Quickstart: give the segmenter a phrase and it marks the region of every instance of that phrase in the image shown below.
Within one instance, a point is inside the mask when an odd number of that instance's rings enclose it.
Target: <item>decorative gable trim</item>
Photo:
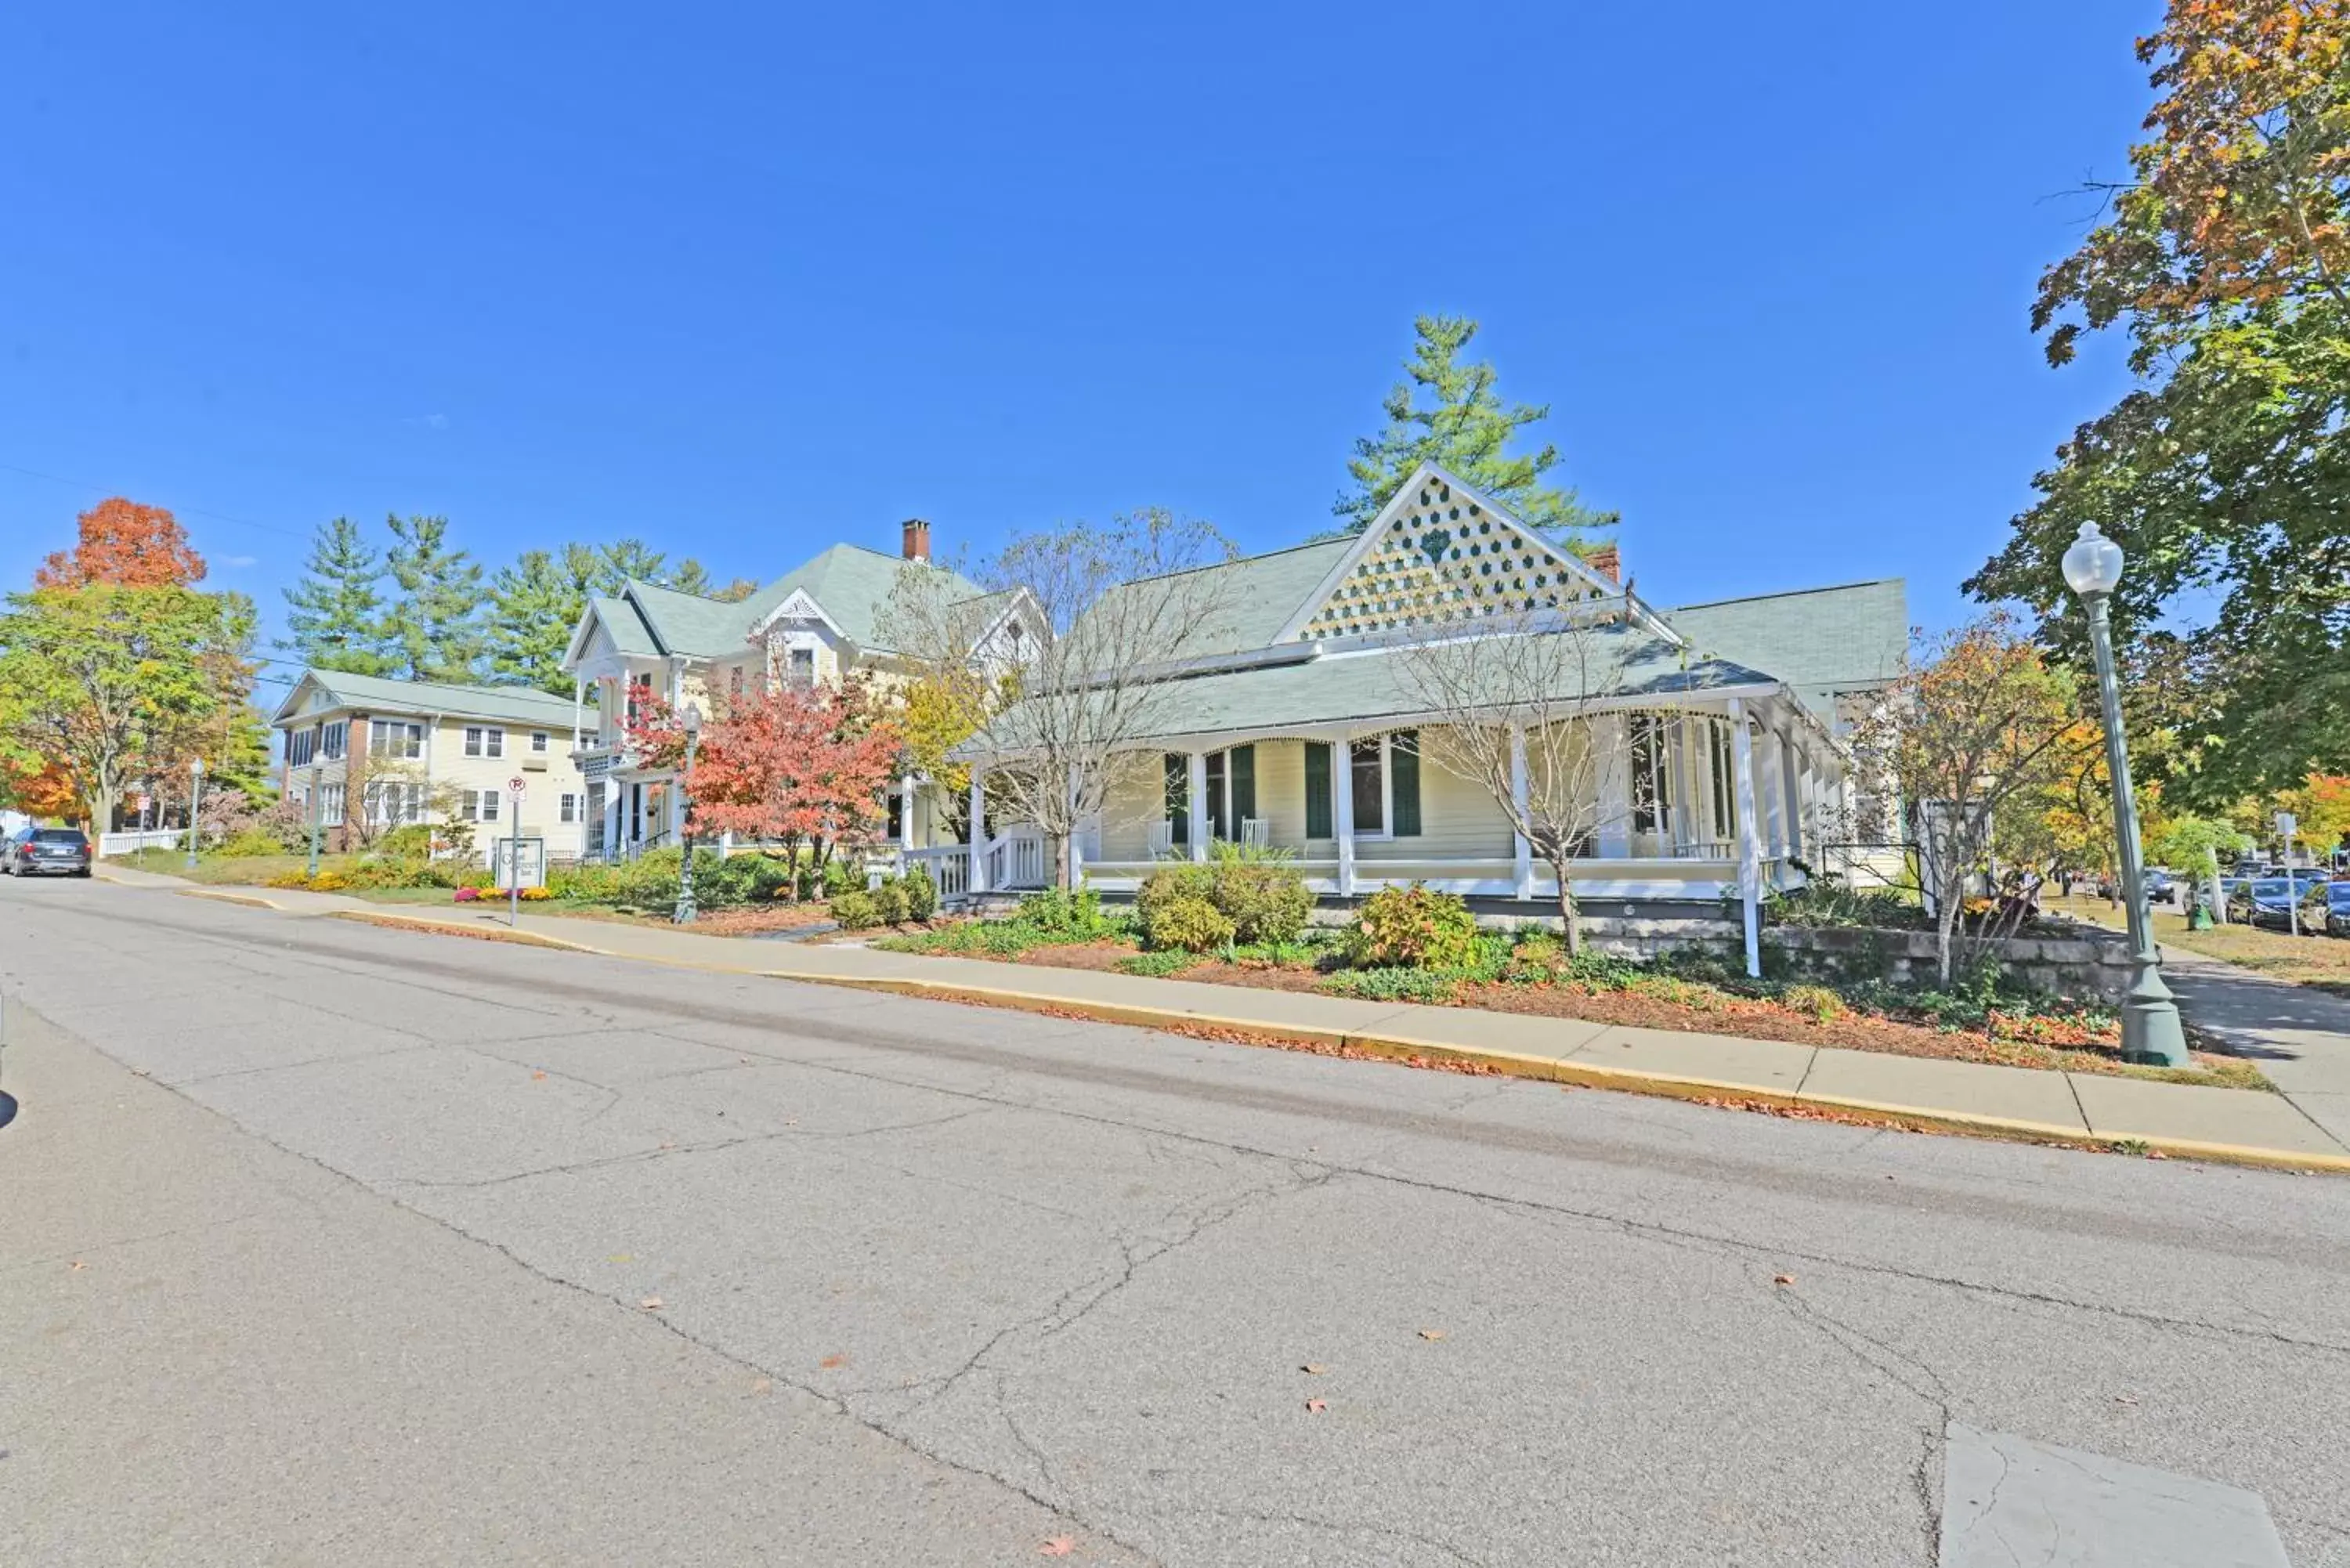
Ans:
[[[1321,640],[1454,624],[1502,612],[1558,607],[1565,602],[1617,597],[1621,590],[1516,519],[1508,510],[1435,464],[1423,464],[1386,504],[1278,633],[1274,641]]]
[[[303,703],[310,694],[316,693],[332,698],[332,694],[315,671],[307,670],[281,701],[272,715],[270,722],[274,728],[304,712]]]
[[[849,640],[841,628],[813,597],[803,588],[795,588],[792,593],[752,625],[749,634],[749,640],[764,639],[778,621],[818,621],[843,642]]]

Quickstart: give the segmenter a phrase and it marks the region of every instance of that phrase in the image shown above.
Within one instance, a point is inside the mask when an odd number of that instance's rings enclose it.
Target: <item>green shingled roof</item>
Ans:
[[[575,712],[573,701],[529,688],[481,686],[390,680],[340,671],[311,670],[306,672],[277,712],[282,719],[307,682],[322,690],[336,706],[365,711],[496,720],[550,728],[569,728]]]
[[[1788,685],[1816,714],[1831,717],[1835,691],[1866,689],[1897,679],[1903,666],[1908,632],[1904,579],[1892,578],[1688,606],[1660,613],[1690,641],[1693,653],[1729,659],[1764,671]]]
[[[598,597],[589,603],[621,653],[637,655],[679,654],[699,659],[724,658],[741,652],[757,624],[797,591],[814,599],[848,639],[864,650],[887,650],[884,631],[887,608],[906,564],[901,557],[847,545],[837,544],[738,603],[726,603],[636,581],[629,583],[625,600]],[[931,566],[965,597],[982,597],[980,587],[946,568]]]
[[[1204,628],[1180,650],[1183,659],[1206,658],[1267,647],[1356,541],[1349,535],[1196,568],[1193,573],[1214,579],[1200,601],[1213,606],[1216,625]],[[1103,597],[1106,605],[1118,595],[1145,591],[1141,585],[1162,579],[1145,578],[1111,587]]]
[[[1354,722],[1368,727],[1425,716],[1430,704],[1413,691],[1398,649],[1305,659],[1290,663],[1191,676],[1163,682],[1132,740],[1223,732],[1279,732]],[[1546,701],[1666,698],[1772,682],[1771,676],[1723,659],[1690,658],[1653,631],[1617,625],[1591,628],[1590,672],[1608,679],[1578,690],[1556,690],[1541,694]],[[1022,742],[1022,708],[1015,704],[978,738],[955,751],[958,756],[983,760],[993,752],[1017,752]],[[1512,699],[1496,692],[1493,704],[1504,707]]]

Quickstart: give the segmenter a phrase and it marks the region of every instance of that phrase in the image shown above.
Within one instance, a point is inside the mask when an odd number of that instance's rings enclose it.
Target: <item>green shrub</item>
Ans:
[[[1917,896],[1890,888],[1858,889],[1825,876],[1794,893],[1767,901],[1765,911],[1768,923],[1794,926],[1918,929],[1931,929]]]
[[[1164,949],[1141,952],[1118,960],[1116,967],[1124,972],[1147,976],[1168,976],[1192,967],[1201,961],[1201,955],[1182,950]]]
[[[1850,1010],[1841,995],[1829,987],[1816,984],[1796,984],[1786,987],[1780,994],[1779,1000],[1783,1006],[1810,1017],[1816,1023],[1827,1023],[1845,1015]]]
[[[772,901],[791,892],[797,878],[797,870],[793,860],[762,852],[740,857],[749,865],[748,894],[750,898],[759,901]]]
[[[1118,925],[1103,913],[1098,891],[1088,888],[1074,892],[1055,888],[1023,898],[1014,919],[1015,923],[1052,936],[1084,940],[1111,934]]]
[[[276,836],[262,828],[253,827],[239,830],[232,834],[212,852],[229,857],[275,856],[286,852]]]
[[[551,867],[548,874],[548,888],[556,898],[588,903],[615,904],[622,901],[623,879],[620,867],[606,863],[578,863],[567,866],[558,865]]]
[[[1237,940],[1245,943],[1278,943],[1293,941],[1304,931],[1315,900],[1301,873],[1279,862],[1223,859],[1210,867],[1208,900],[1233,922]]]
[[[831,896],[828,900],[830,911],[841,929],[853,930],[868,929],[883,924],[882,910],[870,892],[852,888]]]
[[[846,857],[827,860],[822,870],[822,885],[825,897],[829,900],[846,893],[865,890],[867,877],[861,863],[853,865]]]
[[[882,924],[894,925],[905,923],[910,918],[910,901],[904,881],[900,878],[885,878],[872,888],[868,893]]]
[[[1363,901],[1351,933],[1351,959],[1357,967],[1367,969],[1392,967],[1436,970],[1467,968],[1480,957],[1475,921],[1461,898],[1413,883],[1409,888],[1383,889]]]
[[[424,857],[431,854],[436,831],[435,826],[428,823],[410,823],[390,829],[376,838],[371,847],[375,854],[406,857]]]
[[[1149,946],[1154,950],[1171,949],[1199,953],[1230,945],[1235,932],[1232,919],[1204,898],[1185,896],[1159,900],[1148,919],[1146,932]]]
[[[699,907],[715,909],[742,904],[751,899],[761,857],[748,855],[725,857],[714,848],[696,846],[693,863],[695,898]]]
[[[938,887],[926,867],[917,864],[910,868],[900,881],[905,890],[908,919],[925,922],[934,917],[939,908],[940,897]]]

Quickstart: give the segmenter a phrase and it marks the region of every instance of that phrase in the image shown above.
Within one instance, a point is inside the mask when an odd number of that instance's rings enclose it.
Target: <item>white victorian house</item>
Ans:
[[[1006,596],[990,596],[963,576],[931,562],[929,523],[917,519],[902,524],[900,552],[895,556],[853,545],[836,545],[736,603],[722,602],[631,580],[618,596],[591,597],[568,646],[564,668],[574,676],[579,767],[586,794],[587,857],[625,859],[681,839],[685,805],[672,769],[641,766],[626,744],[625,722],[636,703],[654,694],[678,708],[691,703],[715,712],[727,699],[780,683],[831,683],[856,670],[887,682],[899,677],[903,661],[892,646],[890,606],[907,572],[933,575],[931,596],[1001,622],[1003,639],[1012,644],[1042,629]],[[901,853],[955,841],[946,802],[923,781],[908,775],[888,791],[888,841]]]
[[[1902,587],[1896,579],[1666,610],[1646,603],[1611,574],[1554,545],[1470,486],[1432,466],[1419,472],[1361,534],[1214,565],[1215,635],[1159,672],[1170,695],[1121,743],[1128,763],[1071,847],[1086,883],[1111,893],[1132,891],[1162,857],[1206,857],[1214,838],[1286,847],[1319,895],[1338,901],[1413,880],[1537,915],[1556,906],[1556,882],[1493,791],[1438,763],[1448,723],[1581,725],[1594,795],[1570,873],[1578,898],[1624,906],[1710,906],[1795,887],[1869,806],[1841,733],[1900,670],[1907,632]],[[1582,678],[1539,691],[1494,691],[1470,702],[1432,703],[1411,662],[1437,646],[1495,635],[1573,638],[1601,651]],[[957,881],[972,893],[1042,883],[1053,857],[1021,826],[997,824],[969,847]],[[1040,713],[1016,705],[957,753],[973,765],[970,821],[985,823],[988,772],[1035,764]],[[1522,804],[1528,787],[1523,732],[1513,786]]]

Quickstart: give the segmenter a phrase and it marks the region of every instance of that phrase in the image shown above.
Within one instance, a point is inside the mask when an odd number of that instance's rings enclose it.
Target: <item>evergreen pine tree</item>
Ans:
[[[1436,316],[1416,319],[1414,352],[1405,364],[1409,379],[1391,388],[1384,405],[1388,425],[1378,435],[1358,438],[1348,467],[1358,486],[1339,498],[1332,510],[1345,520],[1339,534],[1360,533],[1422,462],[1438,463],[1568,548],[1579,548],[1586,533],[1615,526],[1617,514],[1595,512],[1579,504],[1573,491],[1543,483],[1543,475],[1560,461],[1556,446],[1546,444],[1526,456],[1512,456],[1504,450],[1519,431],[1548,417],[1548,405],[1503,404],[1495,389],[1496,373],[1490,361],[1462,366],[1457,358],[1479,329],[1470,318]],[[1433,397],[1432,406],[1420,406],[1417,400],[1423,389]]]
[[[394,514],[387,524],[396,542],[387,553],[387,567],[400,594],[385,619],[385,639],[393,659],[393,672],[405,679],[465,683],[476,679],[484,644],[482,569],[465,551],[448,547],[446,518],[415,515],[404,520]]]
[[[492,677],[499,681],[535,686],[564,697],[572,694],[572,680],[561,668],[570,638],[583,614],[589,584],[586,577],[546,551],[525,551],[515,564],[498,569],[490,585],[495,614],[488,636],[488,658]],[[575,552],[585,554],[584,546],[566,546],[564,561],[576,565]]]
[[[381,556],[365,542],[359,526],[344,516],[318,527],[301,581],[285,592],[289,636],[276,646],[293,651],[313,668],[370,675],[384,675],[393,665],[383,648],[382,597],[378,588],[386,569]]]

